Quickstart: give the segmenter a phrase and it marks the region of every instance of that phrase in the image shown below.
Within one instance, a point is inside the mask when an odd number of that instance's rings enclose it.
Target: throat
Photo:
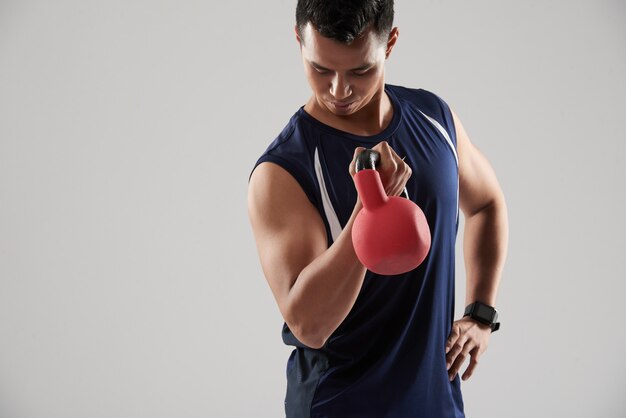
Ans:
[[[379,104],[377,107],[371,106],[359,109],[354,113],[346,115],[338,115],[325,108],[321,108],[317,103],[313,97],[305,104],[304,109],[308,114],[322,123],[337,129],[354,135],[363,136],[374,136],[384,131],[392,121],[394,113],[393,107],[387,97],[385,97],[387,103]]]

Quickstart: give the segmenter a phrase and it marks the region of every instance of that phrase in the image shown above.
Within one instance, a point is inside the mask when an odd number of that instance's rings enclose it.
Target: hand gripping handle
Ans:
[[[371,149],[365,149],[358,155],[355,164],[355,172],[365,169],[376,169],[377,166],[380,160],[380,153]],[[406,186],[400,196],[408,199],[408,194]]]

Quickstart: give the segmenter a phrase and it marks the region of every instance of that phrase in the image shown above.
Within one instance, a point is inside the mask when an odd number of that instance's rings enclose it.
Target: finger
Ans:
[[[456,341],[460,336],[460,327],[457,325],[453,325],[446,343],[446,353],[450,352],[449,351],[453,346],[456,342]]]
[[[403,176],[397,176],[395,177],[397,180],[393,186],[390,186],[391,192],[392,193],[388,193],[388,196],[399,196],[408,197],[409,195],[406,189],[406,185],[413,174],[413,171],[409,165],[405,162],[406,156],[403,156],[398,163],[397,173],[403,173]]]
[[[404,158],[401,158],[385,140],[376,145],[373,149],[379,152],[381,157],[378,168],[382,181],[385,186],[385,193],[389,196],[399,196],[403,191],[406,183],[412,174],[412,170],[408,164],[404,162]],[[391,183],[390,179],[396,180]]]
[[[399,191],[398,195],[405,193],[404,197],[408,197],[408,193],[406,190],[406,185],[408,181],[412,175],[412,170],[410,166],[405,162],[406,156],[401,159],[400,165],[402,170],[404,170],[404,177],[403,181],[399,184]]]
[[[354,158],[352,159],[356,159],[356,158],[362,151],[366,149],[365,147],[357,146],[355,149],[354,154]]]
[[[357,158],[359,154],[360,155],[362,151],[366,150],[366,148],[362,147],[358,146],[360,147],[356,147],[354,153],[352,161],[352,163],[356,163],[355,162]]]
[[[478,363],[478,359],[477,350],[474,350],[471,354],[470,360],[470,364],[469,365],[465,371],[462,377],[462,380],[465,381],[469,379],[472,375]]]
[[[449,369],[457,357],[461,354],[463,350],[466,345],[466,338],[460,337],[455,343],[452,347],[446,356],[446,365],[448,369]]]
[[[366,149],[367,148],[361,147],[356,147],[354,153],[354,154],[349,167],[349,172],[353,175],[355,174],[356,170],[356,160],[358,156],[359,155],[360,155],[362,151]]]
[[[453,380],[463,364],[467,358],[469,354],[470,349],[467,348],[471,345],[470,344],[466,344],[463,350],[456,357],[452,365],[449,370],[449,376],[450,380]]]
[[[378,152],[381,154],[380,165],[381,170],[386,171],[388,170],[392,172],[396,171],[397,165],[397,161],[400,160],[399,156],[396,154],[386,141],[382,141],[374,147],[374,149],[378,148]]]
[[[460,353],[456,358],[452,366],[448,371],[448,376],[450,381],[454,380],[458,372],[458,371],[464,362],[465,362],[466,358],[463,353]]]
[[[395,151],[389,144],[387,141],[382,141],[376,146],[380,146],[381,150],[382,151],[390,158],[391,158],[395,161],[397,161],[401,159],[400,157]]]

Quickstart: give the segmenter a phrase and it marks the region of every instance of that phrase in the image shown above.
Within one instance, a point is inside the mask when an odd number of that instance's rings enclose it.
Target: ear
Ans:
[[[300,47],[302,47],[302,41],[298,33],[298,29],[297,25],[294,25],[294,30],[296,37],[297,42],[299,43]]]
[[[395,26],[390,32],[387,42],[385,56],[386,54],[386,59],[390,57],[391,52],[397,41],[397,39],[399,35],[399,29]]]

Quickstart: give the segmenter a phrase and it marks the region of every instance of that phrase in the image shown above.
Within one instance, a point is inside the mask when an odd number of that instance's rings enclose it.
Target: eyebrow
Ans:
[[[364,70],[371,67],[375,65],[374,63],[365,63],[359,67],[351,69],[350,71],[357,71]],[[320,65],[315,62],[310,60],[310,64],[315,67],[322,70],[326,70],[330,71],[330,70]]]

